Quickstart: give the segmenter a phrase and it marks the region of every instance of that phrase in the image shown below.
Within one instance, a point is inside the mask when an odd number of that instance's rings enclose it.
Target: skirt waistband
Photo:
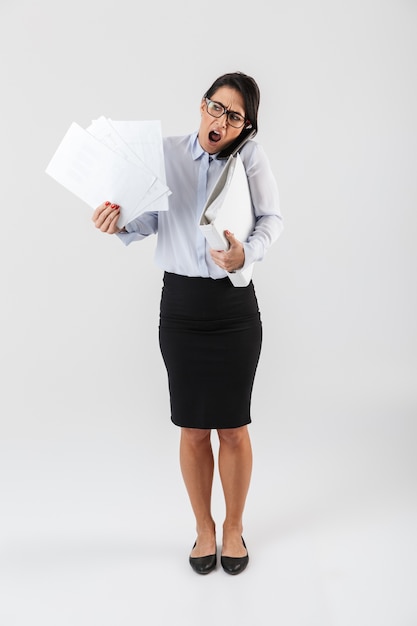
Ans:
[[[252,282],[246,287],[234,287],[228,278],[218,279],[195,277],[188,277],[165,272],[161,300],[161,317],[200,320],[242,319],[254,316],[259,317],[259,309],[254,287]]]

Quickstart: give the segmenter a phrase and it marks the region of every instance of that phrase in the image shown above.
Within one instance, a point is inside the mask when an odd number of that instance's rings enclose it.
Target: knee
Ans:
[[[218,433],[220,444],[224,444],[233,447],[238,447],[244,445],[248,442],[249,438],[247,427],[243,426],[238,428],[220,429],[219,428]]]
[[[211,432],[210,430],[191,428],[186,428],[182,427],[181,430],[181,436],[182,442],[189,446],[198,447],[196,446],[206,445],[210,443],[210,436]]]

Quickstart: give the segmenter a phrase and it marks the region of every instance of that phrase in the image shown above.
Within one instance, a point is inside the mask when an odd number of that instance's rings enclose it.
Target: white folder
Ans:
[[[218,250],[228,250],[230,245],[224,233],[225,229],[231,231],[238,240],[245,242],[254,229],[255,221],[249,187],[245,169],[239,154],[230,156],[208,199],[203,210],[199,226],[211,248]],[[246,287],[252,278],[254,263],[243,269],[227,275],[235,287]]]

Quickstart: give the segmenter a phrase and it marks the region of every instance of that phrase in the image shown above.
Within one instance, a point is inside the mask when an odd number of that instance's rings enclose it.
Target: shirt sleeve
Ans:
[[[117,233],[118,238],[127,246],[134,241],[139,241],[147,237],[152,234],[156,234],[158,230],[158,212],[146,212],[125,226],[126,232]]]
[[[244,155],[245,147],[242,151],[242,157],[244,161],[250,189],[255,218],[255,229],[244,244],[245,258],[244,268],[256,261],[262,261],[268,249],[279,237],[283,229],[283,222],[280,207],[278,186],[267,157],[261,145],[251,141],[253,147],[251,153]]]

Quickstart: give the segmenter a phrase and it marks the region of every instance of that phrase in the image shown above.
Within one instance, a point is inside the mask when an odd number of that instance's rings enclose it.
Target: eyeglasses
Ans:
[[[226,114],[228,122],[233,128],[240,128],[246,123],[246,119],[241,115],[233,111],[227,110],[223,105],[218,102],[213,101],[206,97],[205,100],[208,114],[215,118],[219,118]]]

